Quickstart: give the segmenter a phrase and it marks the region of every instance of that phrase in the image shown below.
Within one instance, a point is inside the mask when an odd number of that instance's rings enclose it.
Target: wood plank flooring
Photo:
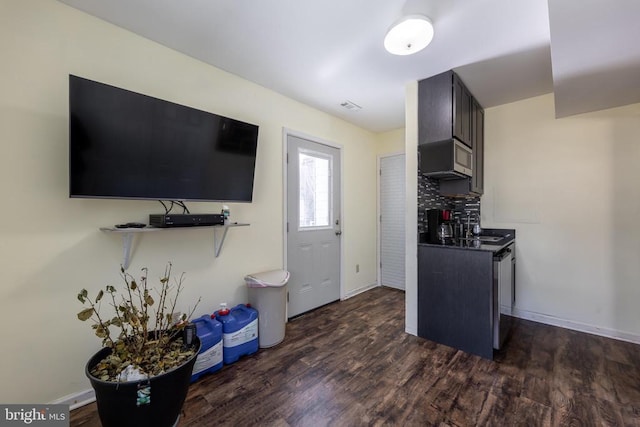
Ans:
[[[376,288],[348,300],[328,305],[288,322],[286,340],[276,347],[260,351],[201,379],[191,386],[179,425],[183,427],[221,425],[326,426],[353,426],[368,425],[413,426],[437,425],[450,426],[640,426],[640,346],[624,342],[517,319],[504,350],[491,361],[404,333],[404,292],[387,288]],[[100,426],[95,403],[71,412],[71,426]]]

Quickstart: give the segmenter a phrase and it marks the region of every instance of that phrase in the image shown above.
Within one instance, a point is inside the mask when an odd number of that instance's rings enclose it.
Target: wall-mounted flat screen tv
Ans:
[[[248,202],[252,200],[258,133],[258,126],[75,76],[69,75],[70,197],[97,198]]]

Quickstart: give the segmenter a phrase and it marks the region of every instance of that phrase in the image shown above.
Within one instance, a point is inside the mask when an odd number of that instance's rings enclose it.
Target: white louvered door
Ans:
[[[405,286],[405,154],[380,157],[380,183],[379,187],[380,197],[380,280],[382,285],[404,290]]]

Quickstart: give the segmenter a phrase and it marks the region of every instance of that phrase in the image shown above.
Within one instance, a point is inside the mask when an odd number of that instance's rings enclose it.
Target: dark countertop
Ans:
[[[428,233],[420,233],[419,237],[418,244],[431,247],[439,247],[445,249],[458,249],[480,251],[498,252],[506,247],[515,240],[516,233],[515,229],[483,229],[479,239],[448,239],[444,242],[431,243],[427,242]],[[499,241],[491,242],[483,241],[482,237],[501,237]]]

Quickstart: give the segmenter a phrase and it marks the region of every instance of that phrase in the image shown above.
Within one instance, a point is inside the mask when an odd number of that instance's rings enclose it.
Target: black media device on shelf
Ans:
[[[224,216],[221,214],[172,214],[149,214],[149,225],[162,228],[177,227],[200,226],[205,226],[224,225]]]
[[[69,80],[69,179],[70,197],[83,198],[146,199],[161,200],[251,202],[252,198],[258,134],[258,126],[79,77],[70,75]]]

